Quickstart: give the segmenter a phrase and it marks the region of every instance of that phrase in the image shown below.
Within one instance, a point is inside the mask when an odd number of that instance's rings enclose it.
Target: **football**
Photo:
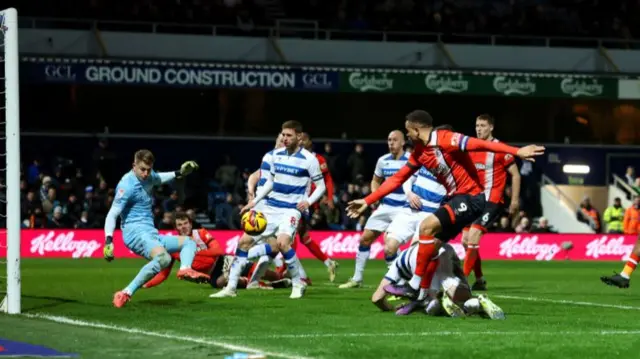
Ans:
[[[267,223],[266,217],[262,213],[257,211],[251,210],[243,215],[241,221],[242,228],[244,231],[246,233],[253,236],[261,234],[266,229]]]

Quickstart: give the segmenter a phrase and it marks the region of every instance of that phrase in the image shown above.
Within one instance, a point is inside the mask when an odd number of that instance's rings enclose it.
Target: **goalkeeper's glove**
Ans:
[[[114,260],[114,248],[112,236],[107,236],[105,241],[105,245],[103,251],[103,255],[105,260],[109,262],[113,260]]]
[[[175,171],[178,173],[176,173],[177,177],[181,178],[190,174],[195,170],[199,168],[198,164],[194,161],[185,161],[181,166],[179,171]]]

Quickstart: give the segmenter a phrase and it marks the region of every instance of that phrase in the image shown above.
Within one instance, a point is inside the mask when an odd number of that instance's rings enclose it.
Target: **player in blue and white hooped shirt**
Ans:
[[[306,276],[299,260],[291,246],[302,213],[308,210],[309,206],[319,200],[325,191],[325,185],[317,158],[313,154],[299,146],[302,129],[301,125],[296,121],[288,121],[283,124],[281,133],[285,148],[273,152],[268,174],[266,174],[266,181],[257,193],[255,199],[251,201],[243,208],[242,213],[250,210],[266,198],[266,205],[261,209],[267,220],[267,227],[261,235],[254,237],[251,243],[239,242],[235,259],[230,272],[229,283],[224,289],[210,296],[214,298],[236,296],[233,282],[237,282],[242,268],[248,260],[267,255],[274,257],[278,252],[282,253],[293,281],[293,289],[290,298],[295,299],[301,298],[304,292],[305,286],[301,279]],[[307,190],[310,180],[314,182],[316,189],[307,197]],[[275,235],[276,241],[271,240]],[[251,248],[252,243],[257,244]]]
[[[338,287],[344,289],[361,287],[366,262],[369,258],[371,245],[381,234],[386,232],[389,226],[395,217],[401,213],[408,212],[407,203],[407,193],[410,189],[409,179],[406,184],[400,189],[383,198],[379,206],[368,219],[365,225],[365,228],[360,239],[360,244],[356,256],[355,271],[353,277],[345,283]],[[402,131],[394,130],[388,136],[387,140],[389,153],[383,156],[378,159],[371,184],[371,192],[375,191],[386,179],[394,175],[399,169],[403,167],[408,159],[410,154],[404,151],[405,140]]]
[[[407,242],[413,237],[421,222],[427,217],[431,215],[440,207],[446,196],[446,188],[438,183],[434,175],[424,168],[421,168],[417,174],[413,176],[410,180],[412,182],[411,189],[407,195],[408,201],[405,207],[410,208],[409,212],[402,213],[395,217],[388,229],[385,239],[385,259],[389,265],[395,260],[397,253],[399,247]]]

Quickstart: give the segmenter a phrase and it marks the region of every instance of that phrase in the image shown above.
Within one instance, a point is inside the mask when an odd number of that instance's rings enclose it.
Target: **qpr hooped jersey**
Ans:
[[[398,159],[394,158],[393,154],[388,154],[381,156],[378,160],[374,171],[374,175],[383,179],[386,180],[394,175],[401,168],[405,165],[411,154],[405,151]],[[381,204],[394,207],[405,207],[408,205],[407,198],[402,187],[401,186],[381,200]]]
[[[301,149],[290,155],[286,148],[272,151],[269,175],[273,178],[273,188],[266,202],[270,207],[295,209],[298,203],[307,199],[307,191],[311,182],[321,180],[323,178],[318,161],[315,155],[305,149]]]
[[[266,182],[268,176],[270,176],[271,167],[273,152],[278,149],[275,149],[268,152],[263,156],[260,168],[260,178],[257,185],[256,194],[260,189]],[[268,194],[265,199],[270,198]]]
[[[446,188],[437,181],[436,177],[425,168],[421,167],[417,174],[413,176],[415,181],[412,186],[412,192],[418,196],[422,203],[421,211],[431,213],[436,211],[444,200],[446,196]],[[409,207],[408,203],[406,207]]]

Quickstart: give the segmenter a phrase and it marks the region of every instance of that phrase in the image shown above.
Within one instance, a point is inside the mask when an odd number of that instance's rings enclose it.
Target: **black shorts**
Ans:
[[[217,287],[217,279],[224,275],[224,267],[225,257],[231,257],[233,256],[223,255],[218,258],[210,274],[210,283],[213,288]],[[247,263],[243,269],[241,273],[241,277],[247,277],[250,272],[252,267],[252,263]]]
[[[503,212],[503,208],[502,204],[486,201],[485,208],[481,216],[478,217],[470,226],[480,230],[484,233],[486,233],[489,226],[495,222],[499,218]]]
[[[462,194],[451,197],[446,203],[437,210],[434,214],[441,223],[442,231],[435,236],[441,241],[446,242],[456,237],[464,228],[468,226],[484,213],[486,202],[484,192],[477,195]]]

